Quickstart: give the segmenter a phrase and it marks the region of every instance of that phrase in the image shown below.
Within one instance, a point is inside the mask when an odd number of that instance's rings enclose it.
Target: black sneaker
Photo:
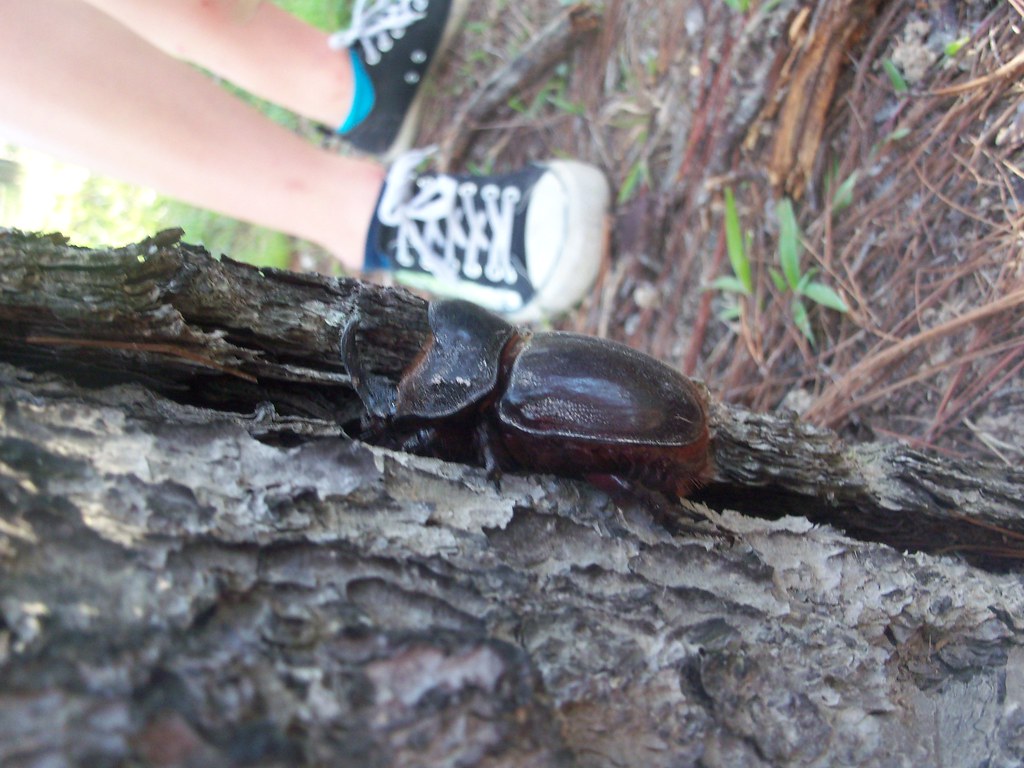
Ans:
[[[534,321],[567,311],[581,300],[596,279],[607,245],[607,220],[610,195],[606,178],[597,168],[580,162],[559,160],[530,165],[515,173],[488,177],[415,172],[430,150],[408,153],[395,161],[385,182],[367,240],[365,270],[390,269],[398,282],[439,296],[463,298],[520,322]]]
[[[354,50],[362,61],[373,86],[376,100],[368,116],[352,129],[343,133],[344,138],[360,150],[389,158],[409,148],[413,140],[422,100],[420,86],[460,25],[468,6],[467,0],[355,0],[350,29],[334,33],[329,41],[332,48]]]

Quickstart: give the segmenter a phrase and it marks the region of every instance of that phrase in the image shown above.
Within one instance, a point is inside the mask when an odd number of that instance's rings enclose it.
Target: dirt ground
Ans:
[[[598,164],[607,174],[617,194],[611,256],[590,299],[558,326],[623,340],[705,380],[718,398],[760,409],[791,408],[854,439],[899,439],[945,452],[1019,465],[1024,454],[1024,281],[1022,255],[1024,14],[1022,2],[921,0],[751,3],[745,12],[722,0],[609,0],[591,5],[601,16],[601,26],[561,62],[479,125],[456,128],[477,131],[464,168],[507,170],[529,160],[568,155]],[[475,3],[465,30],[436,81],[436,106],[422,127],[420,144],[444,140],[453,129],[452,116],[492,73],[509,64],[568,6],[547,0]],[[803,242],[801,270],[837,291],[850,308],[845,314],[803,300],[813,341],[798,328],[793,290],[776,284],[780,236],[776,205],[784,197],[792,199]],[[732,294],[709,287],[716,278],[733,275],[724,230],[724,190],[733,190],[752,274],[752,294]]]

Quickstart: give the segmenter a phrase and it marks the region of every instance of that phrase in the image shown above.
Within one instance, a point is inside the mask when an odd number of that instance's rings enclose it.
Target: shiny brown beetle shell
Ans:
[[[700,391],[689,379],[655,359],[619,343],[576,334],[548,333],[528,338],[514,357],[501,395],[494,405],[500,427],[497,431],[505,450],[520,467],[570,476],[609,475],[631,479],[649,487],[684,496],[700,483],[707,469],[708,435],[704,401]]]
[[[614,476],[634,480],[650,488],[684,495],[700,484],[708,469],[708,432],[704,396],[693,382],[656,359],[618,343],[577,334],[521,332],[497,316],[465,301],[433,301],[427,315],[433,336],[401,378],[391,398],[363,387],[351,329],[346,330],[342,354],[364,401],[377,421],[376,431],[390,434],[389,444],[453,460],[472,458],[494,470],[547,472],[572,477]],[[390,403],[383,412],[378,404]]]

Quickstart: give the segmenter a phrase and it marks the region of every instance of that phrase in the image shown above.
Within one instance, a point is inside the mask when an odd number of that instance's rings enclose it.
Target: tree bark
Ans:
[[[584,483],[541,476],[506,476],[498,489],[482,470],[375,448],[345,437],[362,412],[337,353],[340,331],[357,317],[380,375],[395,378],[428,336],[422,300],[353,281],[256,269],[209,256],[171,233],[116,251],[74,249],[58,239],[7,233],[0,243],[0,765],[26,765],[609,765],[1017,764],[1024,756],[1023,594],[1018,566],[1022,476],[1017,470],[938,459],[897,445],[846,445],[833,434],[795,420],[713,405],[716,476],[699,499],[673,508],[707,520],[684,534],[641,499],[615,499]]]

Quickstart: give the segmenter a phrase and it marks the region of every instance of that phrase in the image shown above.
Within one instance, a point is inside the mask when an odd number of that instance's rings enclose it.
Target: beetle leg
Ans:
[[[671,495],[656,491],[618,475],[600,474],[590,474],[585,476],[586,480],[609,495],[613,502],[620,506],[628,502],[638,503],[648,511],[656,522],[674,535],[685,534],[704,537],[711,535],[729,539],[728,535],[724,534],[706,519],[693,513],[681,504]]]
[[[477,424],[474,431],[475,446],[478,454],[479,460],[485,469],[488,477],[494,484],[496,489],[500,491],[500,481],[504,471],[516,471],[518,466],[509,453],[502,442],[500,429],[496,428],[488,418],[483,418]]]
[[[493,435],[493,431],[486,422],[482,421],[475,426],[474,432],[475,448],[486,472],[488,478],[494,485],[496,490],[500,492],[502,471],[501,465],[496,448],[497,442]]]
[[[448,457],[439,455],[441,451],[440,441],[437,430],[433,428],[426,427],[396,441],[395,447],[403,451],[420,455],[433,456],[445,459]]]

